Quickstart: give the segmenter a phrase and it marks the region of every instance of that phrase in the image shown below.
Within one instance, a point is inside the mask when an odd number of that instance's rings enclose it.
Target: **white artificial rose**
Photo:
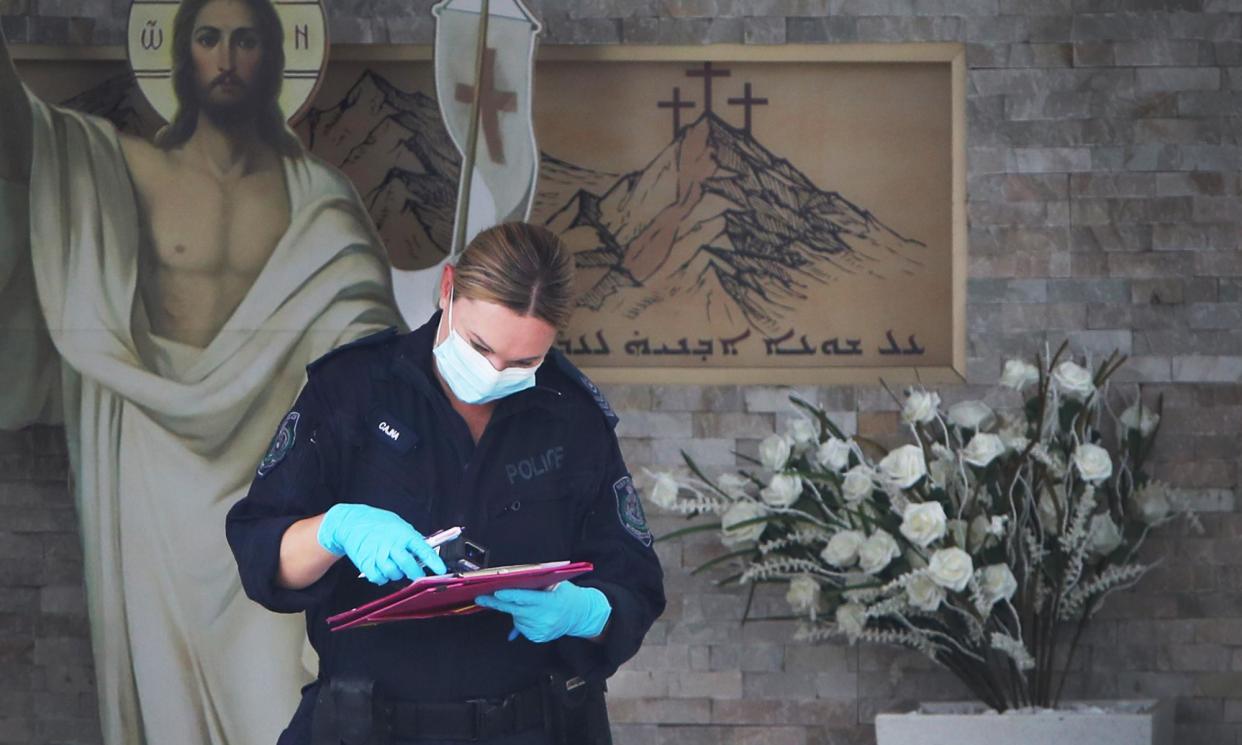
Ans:
[[[1003,600],[1010,600],[1017,588],[1017,581],[1008,565],[1002,563],[990,565],[980,570],[977,579],[983,597],[988,607]]]
[[[823,467],[835,472],[840,472],[847,466],[852,449],[849,443],[838,438],[832,437],[818,447],[815,456],[815,461]]]
[[[1084,481],[1097,482],[1107,479],[1112,473],[1112,465],[1109,453],[1102,447],[1087,443],[1079,445],[1073,456],[1074,463]]]
[[[928,574],[935,583],[947,589],[961,592],[968,585],[973,573],[973,563],[969,554],[960,548],[953,547],[938,550],[932,554],[927,570]]]
[[[918,546],[925,547],[944,536],[947,528],[947,519],[942,505],[938,502],[911,503],[904,509],[903,520],[900,529],[901,534]]]
[[[935,459],[952,463],[956,462],[957,456],[953,450],[940,443],[936,442],[931,445],[930,451]]]
[[[1036,367],[1022,360],[1012,359],[1006,362],[999,385],[1019,391],[1026,387],[1035,383],[1039,380],[1039,373]]]
[[[679,487],[675,479],[669,473],[661,473],[656,476],[649,493],[649,501],[656,506],[666,509],[674,508],[678,500]]]
[[[858,549],[859,566],[866,574],[875,574],[886,568],[892,560],[900,556],[900,549],[894,538],[888,533],[879,528]]]
[[[882,459],[878,465],[878,469],[888,483],[899,488],[906,489],[911,487],[927,474],[923,450],[918,445],[904,445],[892,451]]]
[[[1166,485],[1160,482],[1152,481],[1133,494],[1133,500],[1143,521],[1149,524],[1156,524],[1169,514],[1171,508]]]
[[[760,495],[764,502],[774,507],[782,508],[790,506],[796,502],[802,492],[802,481],[798,475],[786,474],[776,474],[765,488],[760,491]]]
[[[817,607],[820,594],[820,585],[811,575],[802,575],[792,579],[789,584],[786,595],[786,599],[792,610],[796,613],[814,613]]]
[[[920,610],[931,612],[937,610],[946,595],[944,589],[929,577],[926,572],[918,572],[906,585],[907,598],[912,606]]]
[[[929,463],[928,473],[929,477],[934,484],[943,487],[947,486],[955,471],[953,464],[943,460],[937,459]]]
[[[874,472],[870,467],[860,464],[852,468],[847,472],[842,485],[842,495],[847,502],[856,503],[869,497],[874,489]]]
[[[817,424],[803,416],[790,421],[787,433],[787,437],[797,451],[804,451],[817,444],[819,435]]]
[[[1052,374],[1053,381],[1059,390],[1072,399],[1083,400],[1095,391],[1095,387],[1092,375],[1088,370],[1071,361],[1063,361],[1055,368]]]
[[[766,512],[762,505],[750,500],[742,500],[735,503],[723,514],[721,519],[722,529],[722,541],[725,545],[734,546],[755,541],[759,538],[766,526],[765,522],[759,522],[752,524],[738,527],[740,523],[759,518],[764,516]]]
[[[764,467],[772,471],[782,470],[786,465],[792,452],[792,446],[790,442],[785,436],[773,433],[760,442],[759,449],[760,460]]]
[[[1119,420],[1124,427],[1131,430],[1138,430],[1143,437],[1151,436],[1160,420],[1160,416],[1150,407],[1142,405],[1141,401],[1137,401],[1120,415]]]
[[[718,479],[717,485],[720,490],[735,500],[747,494],[747,490],[753,483],[750,479],[733,473],[723,473]]]
[[[866,623],[866,609],[863,605],[855,603],[848,603],[838,606],[835,615],[836,621],[840,629],[844,632],[852,642],[864,631]]]
[[[935,418],[941,401],[938,393],[913,388],[908,391],[901,415],[904,422],[908,424],[932,422]]]
[[[1102,513],[1094,516],[1091,521],[1089,529],[1088,546],[1093,553],[1101,556],[1110,554],[1121,545],[1123,538],[1119,528],[1107,513]]]
[[[820,558],[829,564],[840,568],[844,568],[852,565],[857,561],[859,549],[866,540],[866,536],[858,530],[844,530],[836,533],[829,540],[827,546],[820,552]]]
[[[985,467],[1005,452],[1006,448],[1000,437],[994,434],[981,432],[974,435],[962,452],[962,458],[967,463],[981,468]]]
[[[995,415],[992,409],[981,401],[974,400],[957,403],[951,406],[948,411],[948,417],[950,422],[961,428],[979,431],[989,429],[995,422]]]

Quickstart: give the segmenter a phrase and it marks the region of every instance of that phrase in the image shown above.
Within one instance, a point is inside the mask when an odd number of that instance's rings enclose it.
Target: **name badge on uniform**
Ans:
[[[367,416],[367,427],[374,437],[396,452],[403,454],[407,453],[418,444],[418,437],[414,429],[384,410],[376,409]]]

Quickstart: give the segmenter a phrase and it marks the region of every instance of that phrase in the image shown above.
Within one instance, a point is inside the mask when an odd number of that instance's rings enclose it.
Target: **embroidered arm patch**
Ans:
[[[649,529],[639,495],[633,483],[631,476],[627,475],[616,481],[613,485],[614,495],[616,499],[619,519],[626,531],[645,546],[651,546],[653,537]]]
[[[284,459],[295,443],[300,415],[297,411],[290,411],[282,422],[259,466],[257,472],[258,478],[263,478],[269,473]]]

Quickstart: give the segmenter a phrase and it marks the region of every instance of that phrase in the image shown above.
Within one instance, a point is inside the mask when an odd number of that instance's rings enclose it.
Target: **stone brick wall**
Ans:
[[[548,43],[799,43],[959,41],[969,44],[969,385],[945,392],[951,400],[982,396],[1006,357],[1065,339],[1098,356],[1117,348],[1134,357],[1123,374],[1166,396],[1166,414],[1156,470],[1206,513],[1204,535],[1177,534],[1151,545],[1147,555],[1168,557],[1137,591],[1117,597],[1089,633],[1070,686],[1075,696],[1159,696],[1177,699],[1178,743],[1242,744],[1242,517],[1236,508],[1242,420],[1242,159],[1242,2],[1228,0],[546,0],[529,4],[546,20]],[[714,550],[704,540],[662,545],[671,603],[641,653],[613,679],[611,705],[619,743],[768,743],[784,745],[871,743],[873,714],[923,698],[962,696],[952,680],[912,655],[885,649],[793,645],[784,622],[738,624],[742,598],[687,572]],[[81,572],[61,431],[37,428],[0,436],[0,743],[98,743]],[[687,447],[709,466],[727,467],[788,416],[787,391],[771,388],[612,386],[607,391],[624,417],[620,430],[631,467],[676,465],[678,448]],[[120,44],[129,0],[0,0],[0,21],[12,42]],[[430,42],[427,0],[330,0],[334,40],[355,43]],[[848,430],[891,440],[898,437],[896,406],[883,391],[868,386],[799,390],[826,405]],[[762,596],[759,611],[781,612],[779,597]],[[657,530],[681,526],[680,518],[655,515]]]

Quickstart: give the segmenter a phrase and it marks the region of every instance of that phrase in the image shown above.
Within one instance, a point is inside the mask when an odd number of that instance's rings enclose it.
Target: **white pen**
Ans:
[[[455,526],[437,532],[426,538],[427,545],[436,550],[441,545],[457,538],[462,534],[463,528],[459,526]],[[359,573],[358,578],[365,578],[365,573]]]

